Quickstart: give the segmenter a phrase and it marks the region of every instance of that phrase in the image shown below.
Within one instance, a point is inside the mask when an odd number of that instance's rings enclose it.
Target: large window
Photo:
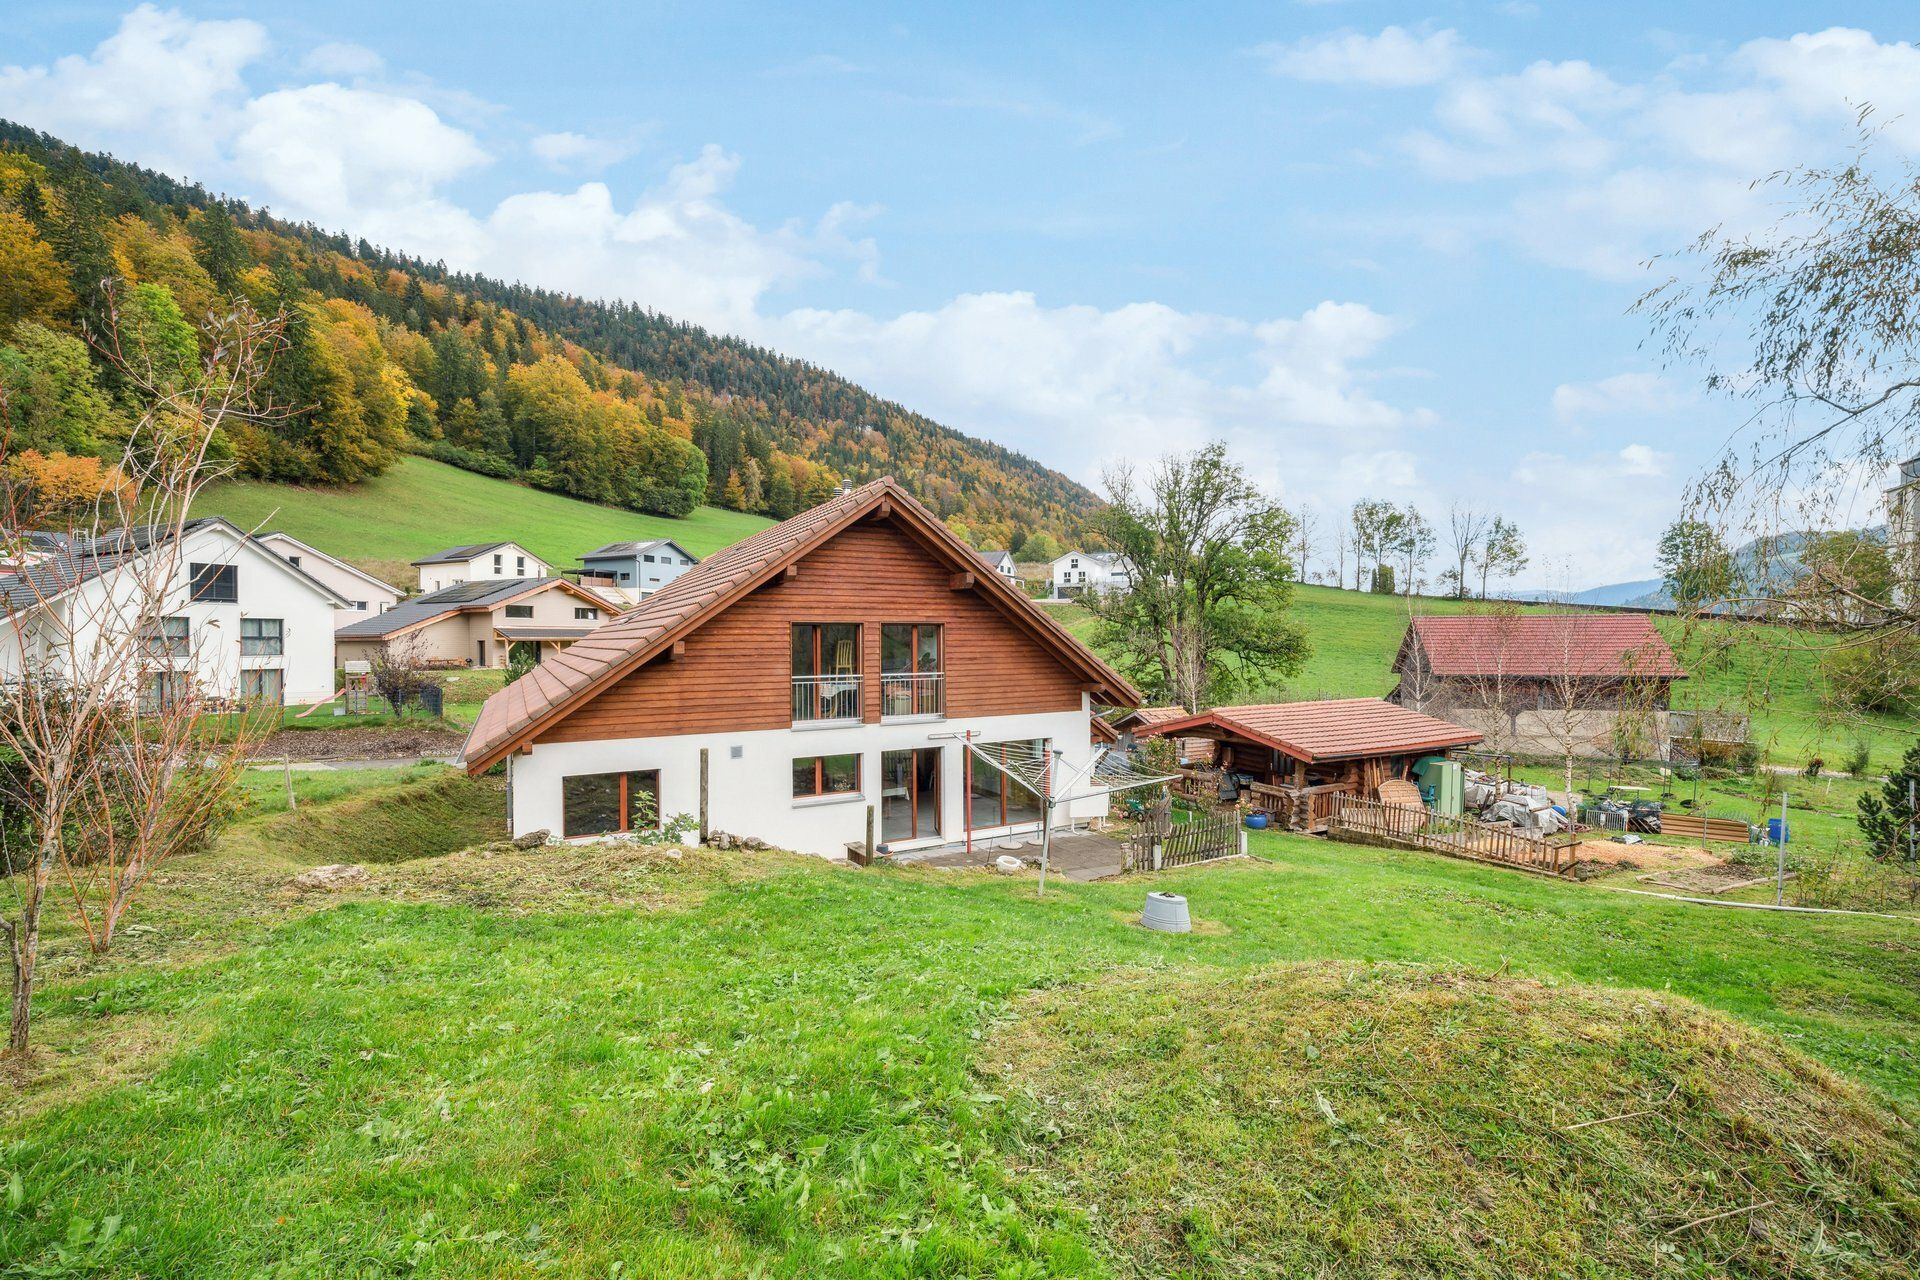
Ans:
[[[510,604],[505,606],[505,616],[510,619],[531,620],[534,615],[534,607],[529,604]]]
[[[574,618],[579,621],[596,621],[600,618],[599,609],[592,607],[574,607]]]
[[[143,682],[140,693],[140,707],[143,712],[156,713],[183,703],[193,695],[194,687],[190,674],[182,671],[162,671],[149,674]]]
[[[191,599],[195,601],[223,603],[234,603],[238,602],[237,583],[237,568],[232,565],[190,563]]]
[[[143,639],[148,656],[158,658],[185,658],[190,656],[190,623],[187,617],[168,617],[154,620],[146,629]]]
[[[1005,773],[976,758],[970,761],[969,801],[972,827],[979,829],[1038,822],[1042,819],[1042,801],[1038,795]],[[1047,759],[1047,744],[1044,739],[980,745],[982,752],[996,759],[1023,764],[1029,772],[1031,765]]]
[[[881,796],[882,838],[888,842],[939,836],[941,828],[939,797],[940,748],[914,749],[882,753]]]
[[[793,762],[793,797],[797,799],[857,795],[861,792],[860,773],[860,754],[840,754],[797,758]]]
[[[617,833],[656,828],[659,824],[659,771],[632,772],[566,776],[562,779],[563,833],[566,838]]]
[[[249,618],[241,619],[240,631],[242,656],[282,656],[284,651],[283,620],[274,618]]]
[[[803,623],[792,626],[793,717],[796,723],[826,720],[857,720],[861,717],[860,628],[856,623]]]
[[[241,670],[240,677],[240,695],[243,701],[257,705],[284,705],[284,673],[278,669]]]
[[[883,624],[881,628],[881,681],[882,715],[887,717],[941,714],[943,709],[942,630],[938,624]]]

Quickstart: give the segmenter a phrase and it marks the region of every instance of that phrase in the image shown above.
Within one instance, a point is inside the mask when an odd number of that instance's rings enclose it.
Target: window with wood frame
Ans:
[[[568,776],[562,778],[563,835],[568,838],[656,829],[659,825],[659,771],[652,770]]]
[[[1041,821],[1044,804],[1040,796],[1019,781],[979,759],[970,757],[968,761],[969,779],[969,812],[974,829],[985,829]],[[980,751],[996,759],[1030,765],[1048,760],[1048,742],[1043,739],[1025,741],[981,744]]]
[[[881,626],[881,693],[883,718],[943,714],[942,627],[936,623],[888,623]]]
[[[797,723],[817,721],[857,720],[861,718],[860,624],[834,622],[830,623],[795,623],[791,629],[791,643],[793,720]]]
[[[857,754],[840,754],[796,758],[793,762],[792,785],[795,800],[836,796],[856,796],[861,793],[860,770],[861,755]]]

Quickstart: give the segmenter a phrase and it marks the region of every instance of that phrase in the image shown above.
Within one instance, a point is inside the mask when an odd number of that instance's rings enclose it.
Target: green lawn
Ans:
[[[198,510],[224,516],[243,528],[279,529],[401,586],[411,586],[418,578],[407,562],[451,545],[511,538],[559,568],[577,565],[580,554],[612,541],[670,536],[696,555],[706,556],[769,525],[762,517],[706,507],[678,520],[596,505],[463,470],[422,457],[407,456],[383,475],[359,485],[337,489],[306,488],[255,481],[229,481],[210,488]]]
[[[1317,1164],[1364,1163],[1278,1215],[1219,1202],[1203,1149],[1136,1188],[1190,1245],[1191,1275],[1264,1274],[1251,1247],[1317,1241],[1325,1275],[1371,1274],[1385,1247],[1397,1274],[1547,1275],[1591,1245],[1587,1276],[1765,1274],[1739,1260],[1778,1249],[1801,1275],[1888,1274],[1885,1222],[1914,1224],[1913,1141],[1880,1108],[1920,1104],[1920,933],[1909,923],[1691,908],[1439,859],[1261,833],[1254,860],[1100,885],[1059,884],[1036,902],[1031,878],[841,868],[783,855],[607,850],[494,851],[399,862],[416,827],[498,817],[498,787],[428,778],[301,811],[249,819],[214,852],[171,868],[121,955],[79,960],[64,926],[47,943],[54,978],[41,1003],[42,1062],[0,1135],[0,1273],[174,1276],[1038,1276],[1131,1274],[1120,1224],[1088,1213],[1098,1195],[1061,1174],[1098,1153],[1038,1074],[1013,1073],[1003,1034],[1036,1025],[1057,1058],[1083,1049],[1030,1021],[1036,991],[1104,1016],[1098,1034],[1139,1019],[1131,1049],[1163,1064],[1138,1086],[1198,1100],[1308,1026],[1328,1049],[1287,1041],[1287,1071],[1247,1077],[1238,1104],[1301,1117]],[[1393,1001],[1326,1008],[1355,981],[1402,991],[1405,962],[1437,967],[1436,982],[1495,984],[1496,1003],[1411,1013]],[[1409,1237],[1453,1191],[1384,1175],[1435,1142],[1480,1160],[1444,1237]],[[1670,1066],[1686,1084],[1675,1120],[1604,1125],[1544,1164],[1529,1153],[1568,1123],[1631,1109]],[[1531,1209],[1539,1253],[1473,1256],[1473,1194]],[[372,865],[373,884],[347,900],[296,895],[288,875],[341,852]],[[1186,938],[1150,934],[1129,923],[1150,883],[1187,894],[1201,929]],[[1185,1021],[1108,989],[1131,975],[1156,976],[1210,1011],[1183,1043]],[[1755,1201],[1747,1176],[1790,1208],[1676,1236],[1686,1208],[1737,1210]],[[1357,1221],[1405,1226],[1344,1253],[1335,1224]],[[1665,1157],[1624,1167],[1616,1143],[1641,1142],[1656,1123]],[[1274,965],[1332,961],[1327,974],[1297,983]],[[1700,1021],[1689,1000],[1739,1020],[1673,1036]],[[1392,1072],[1348,1050],[1407,1049]],[[1881,1104],[1804,1061],[1799,1050],[1868,1088]],[[1541,1017],[1501,1019],[1499,1001],[1524,999]],[[1233,1011],[1252,984],[1283,1002]],[[1245,1062],[1212,1048],[1252,1034]],[[1273,1137],[1243,1115],[1235,1143]],[[1808,1118],[1849,1124],[1804,1138]],[[1316,1092],[1344,1124],[1320,1120]]]
[[[1784,627],[1655,618],[1692,678],[1675,685],[1674,705],[1741,711],[1753,715],[1755,737],[1777,762],[1800,763],[1816,753],[1835,764],[1855,740],[1868,742],[1877,768],[1891,767],[1914,739],[1915,726],[1902,717],[1837,714],[1823,704],[1818,659],[1825,637]],[[1375,595],[1321,586],[1298,586],[1293,616],[1306,630],[1312,649],[1303,669],[1276,693],[1285,698],[1384,696],[1393,686],[1392,663],[1413,611],[1430,616],[1480,610],[1477,602]],[[1090,639],[1094,619],[1078,605],[1053,606],[1050,613],[1083,639]]]

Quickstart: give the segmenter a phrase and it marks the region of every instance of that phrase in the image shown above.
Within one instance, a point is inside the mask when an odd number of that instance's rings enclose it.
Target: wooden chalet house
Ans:
[[[1093,703],[1135,705],[1140,694],[889,478],[839,495],[691,567],[640,604],[489,698],[466,744],[463,760],[471,773],[507,761],[513,834],[544,830],[569,839],[617,834],[664,815],[704,813],[709,828],[831,858],[864,840],[869,805],[875,809],[877,841],[895,850],[921,849],[1039,827],[1040,802],[1006,774],[978,764],[961,738],[1004,753],[1057,753],[1062,768],[1078,768],[1090,759]],[[1057,811],[1056,822],[1102,816],[1108,801],[1094,797]]]

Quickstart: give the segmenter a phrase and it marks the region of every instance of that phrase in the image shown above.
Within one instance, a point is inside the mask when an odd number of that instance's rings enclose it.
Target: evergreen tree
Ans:
[[[1920,792],[1920,739],[1905,752],[1899,767],[1890,775],[1877,796],[1869,792],[1859,797],[1857,822],[1871,856],[1881,861],[1910,860],[1920,848],[1920,820],[1913,797]]]
[[[69,285],[74,296],[75,323],[97,337],[108,333],[107,285],[118,274],[104,231],[106,221],[98,183],[86,168],[77,149],[64,152],[55,175],[60,194],[60,209],[53,219],[48,238],[59,260],[67,267]]]
[[[242,275],[252,264],[251,254],[226,208],[217,201],[200,210],[189,222],[189,232],[194,244],[194,256],[219,289],[230,295],[238,292]]]

